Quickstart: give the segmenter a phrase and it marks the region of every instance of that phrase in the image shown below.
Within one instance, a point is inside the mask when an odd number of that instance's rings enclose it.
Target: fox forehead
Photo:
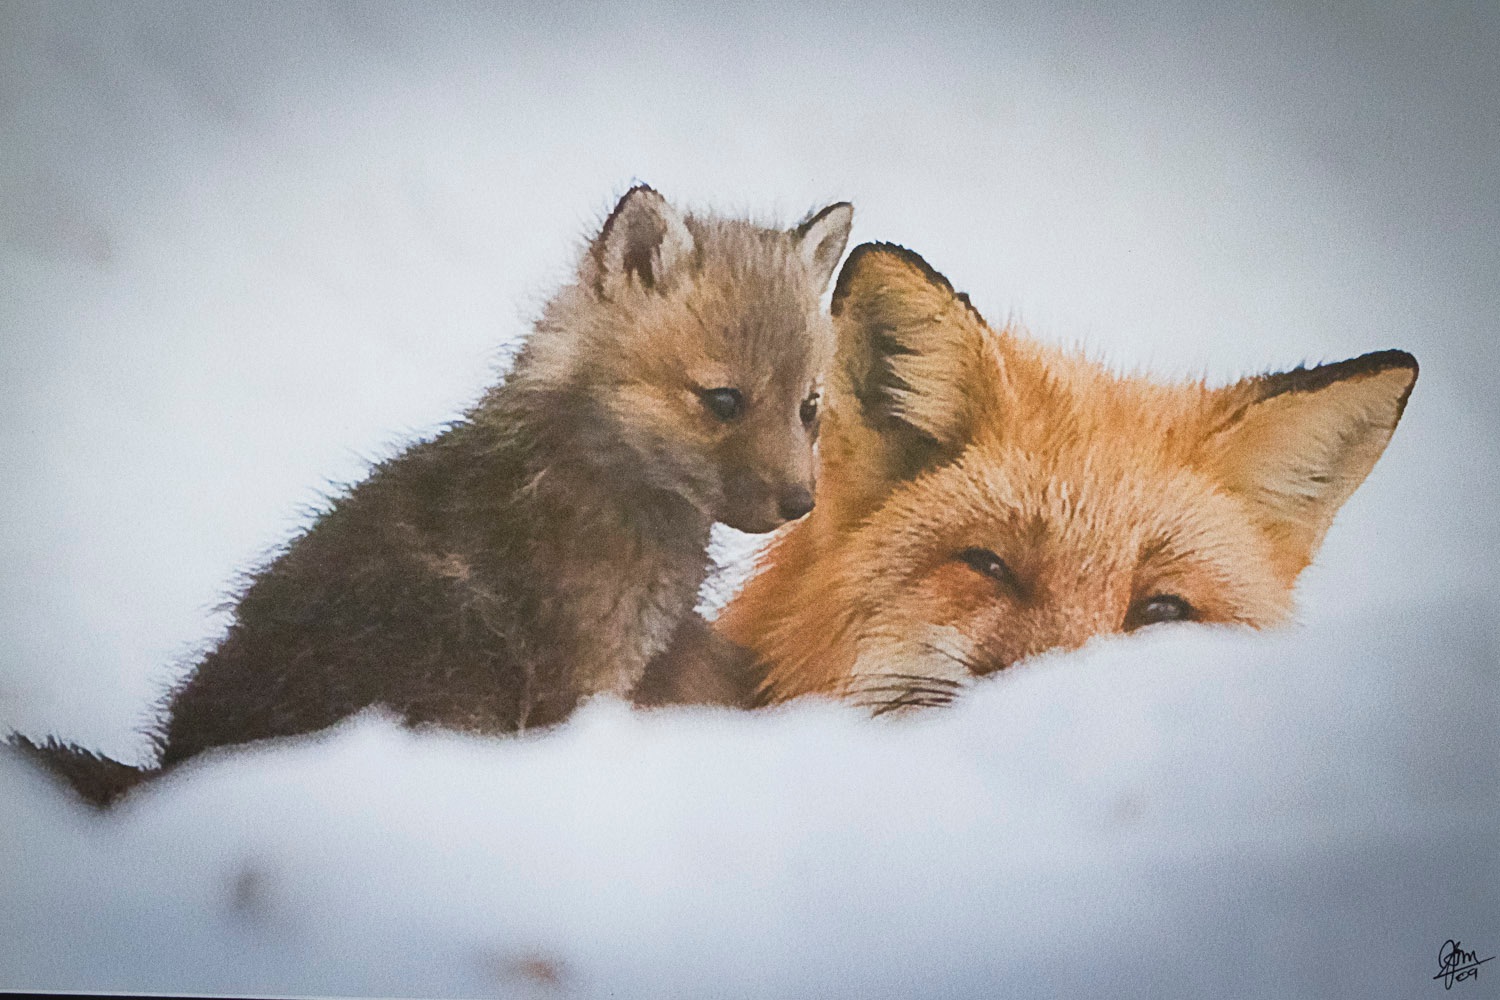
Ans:
[[[1086,445],[1094,461],[1118,455],[1129,460],[1158,456],[1169,462],[1186,462],[1223,413],[1221,391],[1208,388],[1202,381],[1162,381],[1117,373],[1101,362],[1029,339],[1011,325],[990,334],[982,359],[983,375],[966,381],[965,390],[978,397],[969,402],[990,419],[975,419],[972,429],[974,442],[999,441],[1039,452],[1072,453],[1067,460],[1074,461],[1079,447]]]
[[[894,489],[880,511],[909,532],[931,526],[953,540],[1020,539],[1058,551],[1086,551],[1098,558],[1114,551],[1133,563],[1139,550],[1160,546],[1161,540],[1192,533],[1195,526],[1223,532],[1234,524],[1249,535],[1252,529],[1239,504],[1217,488],[1209,475],[1137,441],[1112,450],[1108,441],[1077,439],[1068,447],[1041,452],[1009,442],[982,441],[971,445],[956,459]]]
[[[734,387],[750,397],[801,397],[823,375],[833,351],[831,326],[820,312],[816,293],[797,284],[794,276],[763,268],[741,269],[733,284],[717,280],[695,281],[676,294],[664,295],[651,302],[612,349],[623,355],[625,377],[670,386],[680,383],[689,388]]]
[[[739,273],[732,284],[708,281],[693,288],[685,307],[701,330],[683,346],[720,365],[739,381],[751,380],[765,384],[807,380],[809,374],[820,375],[832,358],[832,328],[821,314],[815,294],[773,269]]]

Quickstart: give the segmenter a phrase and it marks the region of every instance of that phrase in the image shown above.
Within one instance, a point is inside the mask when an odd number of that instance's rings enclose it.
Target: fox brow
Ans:
[[[744,366],[767,375],[777,384],[802,380],[814,361],[814,337],[819,320],[816,297],[800,279],[792,250],[765,245],[767,241],[757,241],[756,252],[732,256],[728,247],[716,246],[701,259],[688,309],[707,336],[724,338]]]

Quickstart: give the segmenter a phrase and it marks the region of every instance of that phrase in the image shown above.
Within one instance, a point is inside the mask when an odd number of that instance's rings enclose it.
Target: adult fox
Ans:
[[[777,702],[813,692],[841,696],[879,711],[948,702],[971,681],[1047,649],[1077,647],[1092,637],[1175,620],[1269,626],[1288,616],[1295,579],[1314,556],[1336,512],[1369,473],[1394,431],[1418,374],[1417,362],[1405,351],[1381,351],[1339,363],[1253,377],[1222,388],[1116,376],[1094,362],[989,327],[967,299],[915,253],[891,244],[866,244],[854,249],[837,282],[832,302],[838,353],[826,392],[816,508],[772,544],[758,573],[718,619],[718,632],[754,654],[760,669],[736,674],[759,686],[748,701]]]

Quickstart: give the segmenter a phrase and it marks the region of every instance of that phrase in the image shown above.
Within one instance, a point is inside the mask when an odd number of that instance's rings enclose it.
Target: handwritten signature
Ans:
[[[1450,939],[1444,943],[1439,954],[1440,971],[1433,979],[1443,981],[1445,990],[1451,988],[1455,982],[1461,982],[1471,977],[1477,979],[1480,965],[1493,959],[1495,956],[1483,959],[1478,958],[1477,952],[1463,949],[1459,941]]]

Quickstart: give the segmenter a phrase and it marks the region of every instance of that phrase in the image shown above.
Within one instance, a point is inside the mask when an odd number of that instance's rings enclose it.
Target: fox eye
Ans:
[[[803,400],[800,406],[799,413],[800,420],[804,426],[811,426],[818,416],[819,400],[817,393],[813,393]]]
[[[1013,591],[1020,591],[1019,582],[1007,564],[995,553],[984,548],[972,547],[964,550],[957,555],[956,559],[978,572],[1002,584]]]
[[[731,421],[737,419],[744,412],[744,399],[739,390],[728,387],[699,390],[699,395],[705,407],[717,418],[722,421]]]
[[[1194,609],[1184,598],[1173,594],[1157,594],[1134,605],[1127,616],[1125,627],[1127,631],[1158,623],[1191,620],[1194,615]]]

